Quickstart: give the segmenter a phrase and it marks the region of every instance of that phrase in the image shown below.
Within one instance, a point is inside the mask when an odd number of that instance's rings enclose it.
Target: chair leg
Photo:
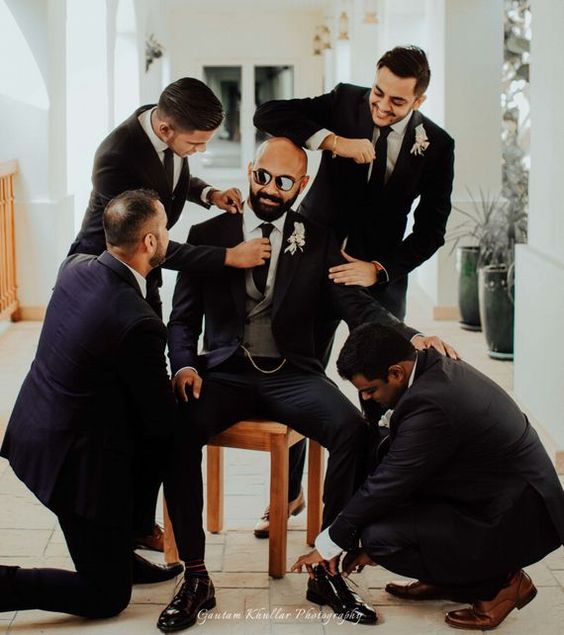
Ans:
[[[218,533],[223,530],[224,508],[224,494],[223,490],[224,476],[223,447],[215,446],[207,446],[207,529],[212,533]]]
[[[316,442],[310,439],[308,451],[308,487],[307,510],[307,534],[306,536],[307,544],[313,547],[316,538],[320,531],[322,519],[322,491],[324,479],[323,452],[323,448]]]
[[[281,578],[286,574],[288,507],[288,492],[289,472],[288,468],[289,452],[287,436],[277,435],[271,435],[270,502],[269,552],[269,575],[274,578]]]
[[[163,503],[164,531],[164,559],[166,564],[171,564],[179,562],[179,557],[172,525],[168,511],[166,500],[164,500]]]

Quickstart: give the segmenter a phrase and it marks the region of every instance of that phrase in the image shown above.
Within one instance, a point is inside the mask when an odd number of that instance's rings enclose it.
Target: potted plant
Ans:
[[[488,261],[479,268],[479,299],[481,320],[489,351],[489,356],[495,359],[513,359],[514,311],[514,266],[515,244],[525,242],[527,237],[526,212],[519,206],[506,202],[492,217],[487,237],[488,253]]]
[[[454,228],[450,233],[447,240],[452,242],[451,255],[456,249],[456,265],[458,273],[458,300],[461,327],[467,330],[481,331],[481,323],[479,305],[478,282],[478,272],[479,268],[491,262],[494,248],[492,230],[494,223],[494,219],[500,212],[504,204],[498,197],[485,196],[480,189],[480,197],[476,200],[468,190],[471,206],[469,210],[454,206],[455,210],[464,216],[465,220]],[[468,244],[460,245],[461,241]]]

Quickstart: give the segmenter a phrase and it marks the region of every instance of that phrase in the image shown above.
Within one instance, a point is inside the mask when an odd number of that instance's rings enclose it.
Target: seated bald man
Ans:
[[[326,376],[314,350],[316,311],[330,300],[337,312],[352,327],[370,319],[388,325],[425,348],[431,338],[424,338],[395,318],[359,287],[336,285],[328,279],[328,268],[344,261],[330,231],[297,214],[290,208],[308,182],[306,153],[286,138],[272,138],[262,145],[248,171],[250,188],[242,215],[224,214],[190,229],[189,243],[228,246],[260,235],[270,238],[272,258],[254,269],[196,276],[179,273],[169,328],[169,348],[176,394],[184,403],[184,425],[179,425],[171,459],[171,472],[165,480],[165,490],[180,556],[186,566],[185,583],[157,621],[162,631],[178,630],[193,625],[199,610],[215,606],[214,588],[204,565],[205,535],[202,526],[202,504],[201,449],[210,438],[242,419],[259,416],[285,423],[330,450],[325,483],[323,525],[330,525],[357,487],[357,473],[365,445],[366,425],[359,411]],[[310,583],[307,597],[321,604],[328,604],[352,621],[376,622],[375,612],[350,591],[338,573],[330,581],[321,569],[318,578]],[[205,321],[205,352],[198,354],[198,339]]]

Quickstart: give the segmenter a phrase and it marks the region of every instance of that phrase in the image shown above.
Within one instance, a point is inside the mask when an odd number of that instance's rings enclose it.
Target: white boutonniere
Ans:
[[[305,244],[305,228],[303,223],[298,222],[294,222],[294,230],[290,237],[286,240],[289,244],[284,251],[284,253],[288,252],[292,255],[294,255],[298,249],[302,251]]]
[[[415,142],[411,148],[410,153],[414,155],[423,155],[425,150],[429,147],[430,143],[425,130],[423,124],[419,124],[415,129]]]

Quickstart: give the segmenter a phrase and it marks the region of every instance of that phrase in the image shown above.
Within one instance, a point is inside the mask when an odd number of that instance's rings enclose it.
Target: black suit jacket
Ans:
[[[465,362],[451,360],[430,349],[419,353],[414,383],[399,400],[390,422],[390,449],[380,464],[360,488],[330,528],[330,536],[340,546],[350,548],[362,531],[363,541],[370,543],[371,524],[384,523],[406,505],[413,506],[412,524],[420,541],[418,547],[433,580],[453,581],[453,566],[461,579],[485,579],[531,563],[544,556],[549,545],[533,540],[526,528],[538,521],[521,509],[515,525],[511,527],[512,549],[502,542],[507,538],[506,519],[512,518],[524,489],[531,486],[543,500],[559,539],[564,542],[564,493],[554,468],[535,431],[512,399],[498,385]],[[510,562],[515,557],[522,560]]]
[[[322,366],[315,356],[315,326],[320,308],[330,300],[336,313],[352,327],[369,320],[395,327],[410,338],[417,332],[400,322],[361,288],[337,285],[328,279],[328,267],[344,262],[331,231],[290,210],[285,220],[281,251],[278,262],[273,293],[272,331],[281,354],[297,367],[307,371],[323,371]],[[244,271],[227,269],[222,275],[191,275],[179,274],[173,301],[173,309],[169,326],[169,352],[173,373],[186,365],[201,369],[215,367],[239,349],[244,331],[246,290]],[[233,245],[243,240],[242,215],[225,214],[191,228],[189,239],[194,244],[206,243],[227,246]],[[298,250],[293,254],[284,251],[288,244],[288,239],[294,230],[295,223],[303,223],[305,230],[305,244],[302,251]],[[202,329],[203,318],[205,318],[204,353],[198,357],[198,339]]]
[[[127,522],[131,497],[131,467],[136,437],[143,435],[163,438],[172,430],[175,404],[166,367],[166,328],[141,295],[138,284],[130,270],[105,251],[101,256],[74,255],[63,263],[48,307],[35,358],[21,388],[10,419],[0,454],[9,460],[15,472],[43,503],[57,513],[63,508],[106,523]]]
[[[368,164],[360,165],[349,159],[331,157],[331,152],[324,150],[318,173],[300,208],[301,213],[335,229],[339,242],[348,236],[347,249],[351,255],[364,260],[378,260],[386,269],[391,281],[397,281],[430,257],[443,244],[447,219],[451,209],[450,199],[453,177],[454,141],[447,133],[418,111],[414,111],[406,130],[401,150],[394,170],[382,191],[376,194],[367,186]],[[272,101],[259,107],[254,118],[255,127],[277,136],[286,136],[302,147],[308,138],[324,127],[342,137],[371,139],[374,126],[368,100],[370,89],[348,84],[338,84],[332,92],[315,98]],[[415,127],[422,123],[430,143],[422,156],[410,153],[415,141]],[[404,238],[408,214],[417,196],[421,199],[414,212],[413,232]]]
[[[127,190],[142,188],[156,191],[165,209],[168,218],[167,227],[172,227],[177,221],[187,200],[209,207],[202,202],[200,196],[207,184],[190,174],[187,158],[182,159],[182,170],[174,191],[170,193],[163,165],[150,140],[139,123],[138,115],[155,105],[147,105],[138,109],[103,140],[95,154],[92,178],[93,188],[80,231],[68,254],[83,253],[98,255],[106,249],[102,220],[103,212],[109,200]],[[170,241],[164,267],[176,270],[193,270],[222,269],[224,265],[225,251],[217,248],[197,247]]]

